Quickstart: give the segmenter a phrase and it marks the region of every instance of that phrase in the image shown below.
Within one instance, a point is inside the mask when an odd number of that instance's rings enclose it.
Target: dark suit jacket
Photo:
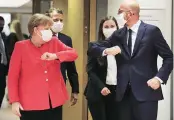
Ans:
[[[7,65],[4,65],[0,63],[0,76],[6,76],[7,74],[8,69],[6,68],[8,68]],[[7,51],[6,46],[6,37],[4,33],[0,33],[4,43],[5,48],[5,52],[6,50]],[[1,59],[1,53],[0,55],[0,61]],[[6,52],[6,53],[7,53],[7,52]]]
[[[8,59],[10,60],[11,56],[13,52],[14,48],[16,42],[20,41],[17,37],[16,33],[10,33],[6,40],[7,54]],[[25,34],[23,34],[23,38],[26,39],[30,38]]]
[[[116,55],[118,73],[117,74],[118,85],[117,86],[117,99],[118,101],[122,100],[129,81],[131,85],[132,91],[137,100],[142,101],[155,101],[163,99],[163,97],[161,87],[159,89],[155,90],[154,90],[147,85],[147,81],[152,78],[156,76],[163,80],[164,84],[166,84],[169,76],[173,68],[173,54],[165,40],[159,28],[155,26],[147,24],[143,22],[142,22],[139,28],[132,56],[130,56],[128,52],[127,41],[127,28],[125,27],[113,33],[113,35],[105,41],[101,43],[94,44],[88,51],[88,55],[95,57],[103,55],[102,54],[102,53],[106,48],[117,45],[120,46],[121,50],[121,54]],[[157,57],[158,55],[162,57],[163,58],[163,62],[162,66],[158,71],[157,66]]]
[[[68,76],[69,81],[72,88],[72,93],[79,93],[79,88],[78,75],[75,64],[75,62],[65,62],[61,64],[61,71],[65,81],[66,83],[67,77]],[[58,33],[58,37],[60,41],[64,43],[66,45],[70,47],[74,47],[72,45],[72,41],[70,37],[62,33]]]
[[[102,97],[101,90],[105,87],[107,71],[107,58],[105,57],[100,57],[96,58],[88,56],[87,69],[88,77],[88,81],[87,85],[85,89],[84,95],[86,96],[87,100],[92,101],[97,101],[101,99]],[[94,43],[89,43],[89,46],[92,46],[93,44]]]

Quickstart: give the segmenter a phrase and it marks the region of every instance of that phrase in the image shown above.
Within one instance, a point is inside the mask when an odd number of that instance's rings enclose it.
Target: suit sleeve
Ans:
[[[154,46],[155,44],[155,48],[159,55],[163,58],[163,62],[162,66],[159,70],[156,76],[159,77],[166,85],[169,76],[171,72],[173,69],[173,54],[171,50],[163,36],[159,28],[155,28],[157,29],[155,30],[156,34],[154,34],[155,39],[154,39],[155,41]]]
[[[79,93],[79,87],[78,74],[76,68],[75,62],[74,61],[72,62],[67,62],[67,74],[70,84],[72,88],[72,93]],[[70,47],[73,47],[71,37],[67,43],[69,44],[66,44]]]
[[[77,59],[78,55],[75,49],[72,48],[67,46],[59,40],[57,40],[57,37],[52,38],[54,39],[56,46],[56,48],[58,52],[56,52],[56,54],[58,58],[60,61],[61,62],[66,62],[75,61]]]
[[[105,85],[100,79],[95,72],[96,71],[96,67],[95,67],[97,63],[96,59],[89,56],[88,57],[87,67],[87,71],[88,75],[90,81],[91,79],[91,81],[94,85],[100,89],[100,92],[105,86]]]
[[[89,48],[87,52],[88,55],[94,57],[99,57],[103,55],[103,51],[107,48],[113,47],[114,46],[113,43],[115,43],[117,40],[118,39],[116,34],[118,33],[116,32],[114,32],[110,37],[105,40],[103,40],[100,42],[93,43],[91,46],[89,43]]]
[[[20,43],[16,43],[15,45],[14,52],[13,52],[11,57],[9,70],[8,77],[8,92],[10,103],[17,102],[19,102],[19,94],[18,96],[19,88],[18,90],[19,86],[19,80],[21,69],[21,50]]]

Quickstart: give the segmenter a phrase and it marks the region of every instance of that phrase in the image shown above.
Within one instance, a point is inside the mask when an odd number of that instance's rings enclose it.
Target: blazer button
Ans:
[[[48,81],[48,79],[45,80]]]
[[[47,71],[44,72],[47,73]]]

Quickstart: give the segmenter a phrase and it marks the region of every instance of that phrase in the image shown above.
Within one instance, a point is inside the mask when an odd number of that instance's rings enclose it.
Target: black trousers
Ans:
[[[3,99],[5,94],[5,88],[6,88],[6,76],[5,75],[1,75],[1,73],[0,73],[0,108],[2,104]],[[1,72],[1,71],[0,71]]]
[[[56,108],[46,110],[32,111],[21,111],[21,116],[20,120],[61,120],[60,116],[59,112],[60,114],[59,110],[60,112],[60,107],[56,107]]]
[[[117,113],[118,107],[117,109],[116,94],[116,86],[107,86],[110,90],[111,92],[112,93],[106,96],[102,96],[104,97],[99,101],[94,102],[88,101],[88,106],[92,116],[93,120],[117,120]]]
[[[120,102],[118,102],[119,112],[118,110],[118,115],[119,119],[117,120],[157,120],[158,101],[142,101],[144,102],[137,101],[132,92],[131,88],[132,87],[128,85],[125,95],[122,101]]]
[[[27,111],[21,111],[21,116],[20,120],[62,120],[62,112],[61,114],[62,110],[62,106],[56,107],[57,108],[52,108],[51,101],[49,98],[50,102],[49,100],[50,105],[50,109],[45,110],[41,110]]]

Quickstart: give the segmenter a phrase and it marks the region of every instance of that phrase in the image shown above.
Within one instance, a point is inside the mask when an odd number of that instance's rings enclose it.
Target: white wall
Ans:
[[[101,19],[102,19],[107,16],[108,10],[107,12],[108,6],[108,1],[106,0],[96,0],[97,2],[97,7],[96,10],[97,8],[96,12],[97,11],[96,21],[97,19],[96,24],[97,22],[96,27],[96,31],[98,32],[96,32],[98,35],[99,26]],[[98,36],[96,36],[97,38],[98,40]]]
[[[0,8],[0,13],[32,13],[32,7],[20,7],[18,8]]]
[[[140,15],[141,15],[140,19],[141,19],[148,23],[157,25],[161,30],[169,46],[171,46],[171,10],[171,6],[172,0],[136,0],[139,1],[141,7],[141,11]],[[158,116],[158,120],[170,120],[170,101],[171,97],[170,95],[171,89],[170,91],[171,83],[170,85],[171,81],[170,78],[166,86],[162,86],[165,100],[159,102],[159,109]],[[122,0],[108,0],[108,15],[110,15],[115,16],[118,20],[117,13],[120,3],[124,1]],[[160,57],[158,60],[158,67],[160,67],[162,62],[162,60]],[[173,118],[171,119],[173,120]]]
[[[28,35],[29,35],[28,30],[28,23],[32,15],[33,14],[21,14],[20,16],[21,26],[22,32]]]

